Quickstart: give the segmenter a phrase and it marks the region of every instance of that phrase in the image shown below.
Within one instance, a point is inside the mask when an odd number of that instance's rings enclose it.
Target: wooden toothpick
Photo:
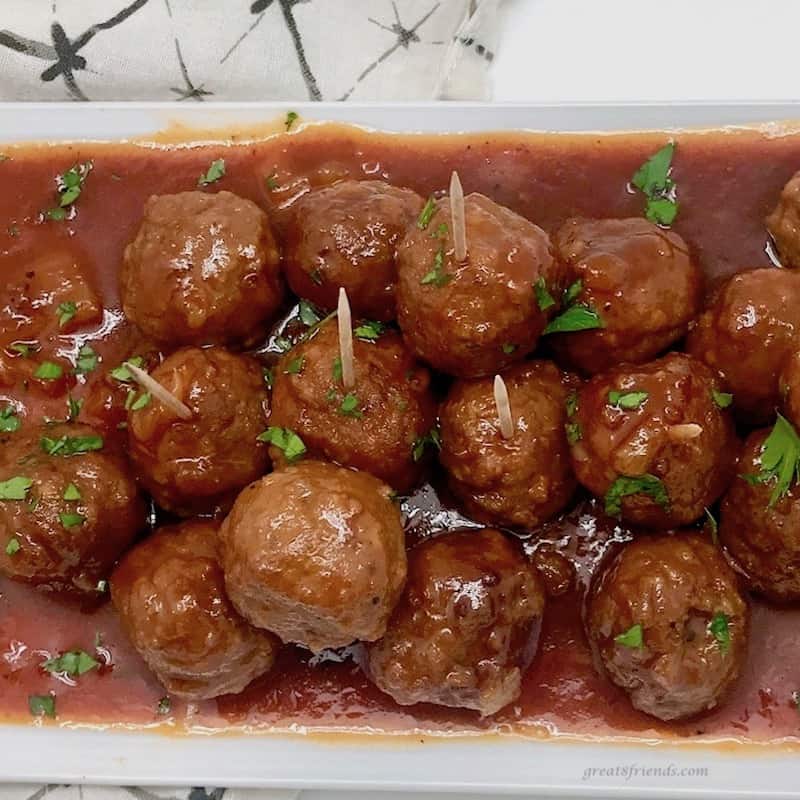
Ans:
[[[352,324],[350,306],[345,289],[340,286],[338,301],[338,311],[337,315],[340,356],[342,368],[342,382],[345,390],[350,390],[355,386]]]
[[[130,362],[125,362],[124,366],[126,367],[139,385],[172,411],[180,418],[186,420],[190,419],[193,415],[192,410],[168,391],[145,371]]]
[[[451,175],[450,188],[451,219],[454,245],[454,252],[455,260],[460,263],[465,261],[467,257],[467,246],[464,197],[463,190],[457,171],[453,171]]]
[[[504,439],[510,439],[514,433],[514,423],[511,410],[507,388],[504,381],[500,375],[496,375],[494,379],[494,395],[495,403],[499,418],[501,433]]]

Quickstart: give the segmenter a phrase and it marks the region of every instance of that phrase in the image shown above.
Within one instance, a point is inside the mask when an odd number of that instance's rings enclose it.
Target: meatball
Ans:
[[[464,263],[456,263],[450,229],[451,212],[449,199],[439,201],[426,228],[412,226],[398,247],[398,321],[407,344],[417,355],[439,370],[460,377],[475,377],[497,372],[512,363],[521,360],[533,350],[555,307],[541,309],[536,294],[560,294],[559,270],[548,235],[537,226],[484,196],[472,193],[465,198],[465,214],[468,257]]]
[[[790,354],[784,364],[779,376],[779,389],[783,410],[786,416],[795,427],[800,427],[800,349]]]
[[[595,374],[621,362],[643,363],[656,356],[685,335],[692,320],[702,309],[702,276],[681,237],[642,218],[593,220],[576,218],[568,220],[556,234],[555,241],[559,257],[568,265],[568,284],[580,290],[573,300],[594,309],[600,318],[603,327],[558,335],[552,340],[555,350],[570,366],[588,374]]]
[[[279,254],[266,214],[252,202],[225,191],[213,194],[193,191],[170,195],[153,196],[145,203],[143,220],[135,238],[125,250],[120,280],[122,304],[125,315],[146,334],[158,342],[169,345],[224,343],[248,339],[262,332],[267,321],[279,308],[283,298],[283,289],[279,271]]]
[[[784,491],[777,484],[779,477],[772,472],[765,470],[762,460],[769,430],[757,430],[750,434],[745,443],[738,470],[741,477],[733,482],[722,503],[719,533],[721,542],[746,574],[750,588],[777,602],[800,602],[800,487],[795,482]],[[796,436],[784,419],[780,418],[776,427],[779,433],[797,440]]]
[[[587,634],[597,659],[610,679],[628,693],[634,708],[666,721],[690,717],[716,707],[741,672],[746,655],[750,612],[732,571],[718,548],[697,534],[682,532],[641,537],[625,545],[597,576],[587,597],[586,618]]]
[[[193,701],[241,691],[254,679],[269,671],[280,643],[270,634],[252,627],[236,612],[225,592],[223,574],[216,555],[217,525],[209,521],[197,520],[162,528],[127,554],[111,576],[111,596],[126,634],[151,670],[170,693]]]
[[[385,632],[387,620],[399,597],[406,578],[406,559],[400,513],[392,501],[390,488],[372,476],[322,462],[305,461],[273,473],[243,490],[221,529],[220,553],[228,593],[239,612],[257,626],[271,631],[287,642],[296,642],[314,651],[347,645],[358,639],[369,641],[379,638]]]
[[[705,365],[684,354],[673,353],[646,365],[621,365],[591,379],[578,393],[576,408],[572,416],[572,463],[579,482],[598,497],[605,497],[606,512],[632,523],[655,527],[683,526],[697,519],[722,494],[735,472],[738,444],[731,412],[723,408],[730,399],[720,391],[715,377]]]
[[[0,439],[0,571],[13,579],[30,583],[53,592],[88,593],[98,590],[98,582],[106,579],[115,562],[145,525],[145,506],[127,464],[120,455],[107,446],[94,429],[85,425],[61,424],[46,427],[35,433],[15,433]]]
[[[311,455],[370,472],[400,491],[407,491],[419,480],[424,464],[420,458],[421,444],[435,423],[435,405],[429,385],[430,377],[428,370],[416,362],[395,332],[387,331],[371,342],[354,337],[354,361],[355,387],[349,392],[343,388],[340,370],[337,321],[329,320],[321,325],[312,335],[285,354],[274,370],[270,426],[288,428],[300,437]],[[276,467],[286,462],[284,452],[273,446],[271,451]]]
[[[546,361],[532,361],[512,368],[504,373],[515,429],[514,435],[507,440],[501,435],[493,391],[493,379],[487,378],[455,382],[441,409],[441,462],[447,473],[449,486],[471,516],[489,524],[535,528],[563,509],[572,497],[576,484],[571,468],[565,426],[567,422],[566,404],[571,382],[553,363]]]
[[[800,273],[774,268],[763,268],[735,275],[722,287],[710,308],[703,313],[687,340],[687,350],[718,373],[734,396],[734,406],[748,422],[765,423],[771,418],[779,401],[779,373],[789,355],[800,348]]]
[[[417,218],[423,206],[422,198],[411,190],[392,186],[384,182],[345,180],[303,195],[293,207],[284,240],[286,276],[292,291],[325,309],[336,309],[339,287],[345,287],[354,315],[385,321],[395,318],[395,246],[406,230]]]
[[[800,172],[797,172],[783,188],[777,205],[766,219],[766,225],[774,241],[781,259],[785,266],[800,267]]]
[[[364,669],[377,686],[402,706],[424,702],[476,710],[484,717],[495,713],[519,697],[523,675],[535,655],[545,600],[544,589],[535,569],[530,566],[516,545],[497,530],[485,529],[478,531],[455,531],[425,541],[409,552],[409,573],[407,587],[389,622],[385,637],[366,648]]]
[[[249,357],[232,354],[221,348],[185,348],[174,353],[152,371],[151,377],[192,410],[193,416],[185,421],[155,398],[141,408],[135,401],[128,412],[128,433],[130,453],[143,484],[162,508],[183,516],[227,510],[240,489],[263,474],[270,466],[267,446],[256,440],[266,425],[267,392],[260,366]]]

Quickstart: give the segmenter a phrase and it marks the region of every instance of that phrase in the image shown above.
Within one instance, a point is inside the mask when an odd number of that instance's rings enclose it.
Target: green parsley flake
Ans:
[[[608,392],[608,404],[614,407],[625,410],[637,410],[643,405],[649,396],[648,391],[639,391],[623,392],[612,390]]]
[[[283,374],[301,374],[305,365],[305,356],[300,356],[290,360],[285,369]]]
[[[158,701],[157,708],[157,713],[160,715],[166,715],[170,713],[171,709],[171,698],[168,696],[164,696]]]
[[[504,343],[501,348],[504,354],[509,355],[513,353],[517,349],[517,345],[512,343]]]
[[[428,198],[417,220],[417,227],[421,230],[426,230],[437,209],[434,197],[431,194]]]
[[[640,476],[620,476],[612,483],[605,496],[605,513],[612,517],[617,517],[621,514],[622,506],[622,499],[629,496],[641,494],[649,496],[653,501],[664,508],[669,508],[669,497],[663,484],[659,478],[650,474]]]
[[[378,339],[385,331],[386,327],[383,323],[376,321],[364,321],[354,329],[353,333],[358,338],[367,341],[373,341]]]
[[[428,433],[421,437],[418,437],[414,442],[412,448],[412,458],[415,463],[421,460],[427,447],[429,446],[437,450],[441,450],[441,438],[439,428],[433,427]]]
[[[582,429],[579,423],[573,422],[565,424],[565,431],[568,443],[573,446],[582,439]]]
[[[130,364],[141,369],[144,365],[144,359],[140,356],[135,356],[128,359],[123,363],[110,371],[110,376],[114,379],[120,382],[125,383],[133,381],[134,377],[127,365]]]
[[[17,553],[20,549],[20,542],[15,536],[9,539],[5,548],[5,552],[8,556],[12,556]]]
[[[23,476],[15,476],[7,480],[0,482],[0,500],[9,501],[20,501],[25,499],[28,491],[34,482],[31,479]]]
[[[543,277],[539,277],[534,286],[534,290],[538,306],[541,311],[545,311],[556,305],[556,302],[546,285],[545,281]]]
[[[267,388],[271,389],[273,388],[274,374],[273,369],[265,366],[262,370],[263,378]]]
[[[598,313],[591,307],[581,304],[577,304],[572,306],[551,321],[543,331],[544,335],[555,333],[564,333],[603,328],[604,324]]]
[[[53,362],[47,361],[42,362],[34,373],[34,377],[41,380],[57,380],[61,378],[63,374],[63,368],[59,365]]]
[[[206,186],[219,180],[226,174],[225,162],[224,159],[217,159],[212,161],[206,172],[199,177],[197,185],[200,187]]]
[[[81,526],[85,521],[85,516],[78,513],[60,513],[59,517],[62,525],[65,529]]]
[[[276,447],[282,451],[287,461],[291,462],[296,460],[301,457],[306,453],[307,449],[302,439],[293,431],[287,428],[277,427],[269,427],[257,437],[259,441],[268,443]]]
[[[360,408],[359,401],[356,395],[352,393],[348,393],[344,397],[338,410],[341,415],[357,418],[363,417],[363,412]]]
[[[643,625],[637,623],[624,632],[614,637],[615,642],[626,647],[634,649],[642,649],[644,645]]]
[[[717,612],[708,625],[708,629],[718,643],[720,648],[723,652],[727,652],[730,648],[731,639],[728,616],[721,612]]]
[[[675,145],[670,142],[645,161],[634,174],[631,181],[634,186],[644,193],[647,199],[645,214],[646,218],[652,222],[667,226],[671,225],[678,213],[679,205],[675,197],[675,184],[670,176]]]
[[[136,400],[132,403],[131,408],[132,411],[137,411],[143,409],[148,406],[151,401],[151,396],[149,392],[142,392]]]
[[[279,185],[276,173],[273,173],[265,178],[265,182],[267,187],[270,191],[274,191],[278,189]]]
[[[420,281],[421,285],[433,285],[439,288],[443,287],[449,283],[453,278],[453,276],[444,272],[444,251],[441,246],[437,251],[434,257],[434,266]]]
[[[93,167],[91,160],[80,164],[75,165],[56,178],[56,182],[58,194],[58,206],[47,210],[45,214],[47,218],[58,221],[67,218],[66,209],[74,204],[80,195],[86,178]]]
[[[289,111],[286,115],[285,121],[284,123],[286,131],[289,131],[292,127],[294,123],[300,116],[294,111]]]
[[[733,396],[731,393],[721,392],[715,389],[712,389],[712,397],[715,403],[720,409],[724,409],[730,407],[733,402]]]
[[[669,198],[648,198],[645,210],[645,218],[654,223],[668,227],[673,223],[677,215],[679,208],[678,202]]]
[[[305,300],[300,300],[298,308],[298,315],[302,323],[308,327],[315,325],[319,322],[321,318],[312,304]]]
[[[761,470],[758,474],[745,476],[751,484],[760,484],[776,481],[768,503],[768,508],[772,508],[790,489],[793,483],[800,480],[800,440],[794,428],[782,415],[778,414],[774,427],[763,443],[760,458]]]
[[[276,336],[273,340],[272,344],[276,350],[277,349],[279,353],[284,353],[292,348],[292,344],[291,340],[284,336]]]
[[[578,406],[578,395],[577,391],[573,390],[569,394],[566,399],[565,403],[567,416],[572,417],[577,410]]]
[[[62,328],[73,319],[77,312],[77,307],[75,303],[71,301],[66,301],[59,304],[57,308],[59,328]]]
[[[57,439],[46,437],[40,438],[40,447],[47,455],[57,455],[65,457],[81,454],[102,449],[104,443],[103,437],[98,435],[78,436],[72,436],[64,435]]]
[[[32,343],[34,344],[23,342],[16,342],[11,344],[9,348],[12,352],[17,352],[22,358],[29,357],[34,352],[36,352],[40,349],[37,343]]]
[[[65,489],[63,495],[63,499],[66,501],[77,501],[82,499],[81,494],[77,486],[73,483],[69,483]]]
[[[97,368],[99,357],[91,346],[87,344],[81,347],[78,352],[78,356],[75,369],[75,374],[86,374],[92,372]]]
[[[83,400],[74,398],[70,395],[67,396],[67,422],[75,421],[78,417],[82,408]]]
[[[0,433],[13,433],[20,429],[21,423],[16,413],[16,410],[13,406],[9,405],[0,410]]]
[[[716,547],[719,543],[718,536],[718,525],[717,521],[709,509],[705,507],[706,524],[710,531],[712,542]]]
[[[583,291],[583,284],[582,279],[579,279],[574,282],[564,291],[563,298],[563,303],[565,307],[568,307],[574,303]]]
[[[332,376],[334,381],[341,381],[343,373],[342,362],[340,357],[336,357],[333,361],[332,370]]]
[[[28,704],[30,712],[33,716],[38,717],[46,716],[50,718],[55,718],[56,714],[55,705],[55,696],[51,694],[45,695],[30,695],[28,698]]]
[[[79,677],[99,667],[101,663],[83,650],[65,651],[57,657],[48,659],[41,664],[41,668],[46,671],[52,673],[66,674],[71,677]]]

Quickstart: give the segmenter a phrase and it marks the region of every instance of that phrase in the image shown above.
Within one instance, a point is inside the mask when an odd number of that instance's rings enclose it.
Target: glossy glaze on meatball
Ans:
[[[800,267],[800,172],[797,172],[785,185],[782,190],[777,204],[775,208],[766,219],[767,228],[772,236],[783,264],[787,267]]]
[[[145,525],[145,506],[126,461],[103,441],[97,431],[84,424],[46,426],[30,433],[16,432],[0,439],[0,571],[14,579],[30,583],[53,592],[93,593],[98,591],[98,582],[107,579],[113,565]]]
[[[270,670],[280,643],[271,634],[253,627],[236,612],[225,592],[223,574],[216,555],[218,526],[211,521],[195,520],[161,529],[138,545],[125,556],[111,577],[111,596],[126,634],[154,674],[171,694],[193,700],[212,698],[223,694],[240,692],[254,679]]]
[[[745,443],[738,469],[740,477],[734,480],[722,503],[719,531],[720,540],[745,573],[750,588],[778,602],[800,602],[800,487],[795,483],[784,493],[774,497],[778,476],[762,479],[764,468],[762,461],[765,442],[771,430],[763,429],[752,432]]]
[[[304,194],[293,206],[283,243],[286,275],[292,291],[326,310],[336,309],[339,287],[345,287],[354,316],[387,321],[395,318],[396,246],[408,227],[415,223],[423,206],[423,199],[412,190],[392,186],[382,181],[363,181],[346,180]]]
[[[556,335],[551,340],[558,354],[570,366],[592,375],[621,362],[642,363],[658,355],[686,334],[690,323],[702,308],[702,274],[691,257],[687,245],[679,235],[640,218],[595,220],[576,218],[567,221],[554,237],[558,255],[568,266],[567,283],[573,285],[580,281],[575,301],[593,308],[602,320],[602,328]]]
[[[625,545],[597,577],[588,596],[586,610],[586,631],[600,664],[609,678],[629,694],[632,704],[641,711],[666,721],[690,717],[716,707],[742,670],[747,650],[749,611],[734,574],[717,546],[699,535],[683,532],[672,535],[666,534],[643,536]]]
[[[555,307],[540,309],[535,288],[537,282],[553,296],[560,296],[560,272],[548,235],[534,224],[482,195],[473,193],[464,198],[468,257],[464,263],[456,263],[452,236],[450,202],[446,199],[439,201],[427,227],[412,226],[398,247],[398,321],[407,344],[417,355],[437,369],[457,377],[474,377],[494,373],[523,358],[533,350]]]
[[[279,308],[283,298],[283,289],[279,269],[279,254],[266,214],[252,202],[225,191],[214,193],[194,191],[171,195],[152,196],[145,204],[143,220],[135,238],[125,251],[120,279],[122,305],[126,316],[146,334],[162,344],[174,346],[194,344],[225,343],[249,339],[263,332],[269,319]]]
[[[399,597],[406,578],[405,542],[400,516],[389,487],[373,476],[311,459],[275,472],[243,490],[222,527],[220,553],[228,593],[239,612],[257,626],[273,632],[284,641],[297,643],[314,651],[347,645],[356,640],[372,641],[383,635],[390,614]]]
[[[779,401],[779,373],[789,355],[800,348],[800,273],[774,268],[763,268],[734,275],[720,290],[711,306],[702,315],[687,340],[687,350],[718,373],[734,397],[734,406],[749,423],[765,423],[771,418]]]
[[[573,431],[571,452],[574,471],[580,483],[598,497],[605,498],[606,512],[632,523],[655,527],[672,527],[693,522],[721,495],[734,475],[738,445],[731,411],[723,407],[729,401],[712,372],[703,364],[684,354],[672,353],[647,365],[621,365],[591,379],[578,391],[577,406],[572,417]]]
[[[545,601],[544,589],[538,575],[514,543],[497,530],[451,532],[423,542],[409,552],[409,574],[406,589],[389,622],[385,637],[366,648],[365,670],[378,687],[403,706],[424,702],[476,710],[484,717],[495,713],[519,697],[523,675],[535,654]]]
[[[385,331],[373,342],[354,337],[354,363],[355,387],[346,391],[342,383],[337,322],[332,319],[322,324],[312,335],[285,354],[273,370],[273,385],[269,425],[293,430],[303,441],[309,454],[372,473],[399,491],[407,491],[418,481],[424,466],[418,445],[435,424],[435,403],[430,390],[429,371],[416,361],[395,331]],[[273,446],[270,451],[276,466],[285,463],[284,452]]]
[[[268,399],[261,367],[249,357],[231,354],[222,348],[186,348],[173,353],[149,374],[194,413],[187,421],[153,397],[142,409],[134,403],[128,413],[128,433],[130,453],[143,484],[162,508],[184,516],[227,510],[240,489],[263,474],[269,466],[267,447],[256,439],[265,430]]]
[[[448,484],[467,512],[476,519],[491,524],[535,528],[563,509],[572,497],[576,484],[571,466],[565,426],[567,422],[566,399],[576,382],[571,380],[550,361],[532,361],[509,369],[503,373],[515,427],[514,435],[508,439],[502,437],[493,391],[493,378],[457,381],[452,387],[441,409],[441,462],[448,475]]]

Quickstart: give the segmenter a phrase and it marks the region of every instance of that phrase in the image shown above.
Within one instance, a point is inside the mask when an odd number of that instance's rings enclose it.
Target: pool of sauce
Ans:
[[[285,647],[274,670],[240,694],[196,704],[173,700],[166,714],[158,711],[165,693],[126,640],[108,602],[90,608],[64,603],[0,577],[0,719],[29,723],[28,695],[55,692],[59,724],[156,725],[165,730],[291,728],[449,732],[506,731],[538,736],[681,738],[800,743],[800,715],[794,693],[800,689],[800,610],[778,609],[754,599],[750,654],[741,681],[719,709],[689,722],[663,724],[633,709],[625,694],[595,672],[581,622],[582,590],[604,553],[632,535],[600,514],[592,501],[583,498],[570,513],[535,533],[520,535],[529,554],[546,542],[575,563],[578,578],[573,590],[548,602],[538,654],[525,678],[520,699],[487,721],[470,712],[426,706],[400,707],[365,680],[349,649],[315,657],[297,648]],[[41,357],[58,356],[74,361],[79,345],[89,342],[106,365],[117,365],[137,339],[119,311],[117,276],[123,250],[134,235],[149,195],[192,190],[213,159],[225,158],[226,175],[208,190],[226,189],[253,200],[272,213],[279,233],[290,202],[311,188],[343,178],[379,178],[426,195],[447,186],[451,169],[458,169],[465,190],[484,193],[552,232],[569,216],[618,217],[642,215],[643,197],[628,186],[631,174],[667,138],[662,134],[600,136],[523,134],[415,136],[379,134],[329,124],[253,143],[173,148],[135,144],[91,144],[6,148],[0,164],[0,277],[49,248],[72,251],[102,295],[104,323],[69,336],[41,335]],[[772,264],[764,220],[785,182],[800,166],[800,135],[770,138],[755,132],[679,134],[673,170],[681,210],[673,228],[689,242],[711,285],[733,271]],[[410,542],[449,527],[471,524],[428,484],[402,503]],[[44,220],[42,211],[54,205],[57,176],[77,163],[91,160],[93,166],[73,212],[63,221]],[[0,388],[0,406],[9,400],[21,406],[25,426],[64,416],[65,394],[49,397],[18,387]],[[68,648],[94,652],[103,666],[74,680],[43,672],[40,662]],[[82,398],[103,370],[77,379],[72,396]],[[269,362],[273,332],[266,332],[259,354]]]

